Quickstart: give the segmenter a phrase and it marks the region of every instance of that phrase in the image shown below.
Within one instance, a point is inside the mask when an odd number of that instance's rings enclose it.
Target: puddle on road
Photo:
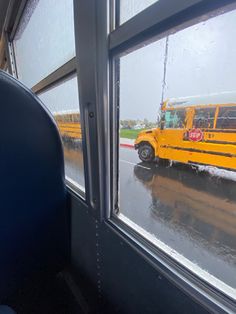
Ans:
[[[236,263],[236,182],[211,176],[207,173],[196,173],[196,170],[182,166],[176,165],[173,167],[153,167],[151,172],[138,166],[134,166],[134,176],[150,191],[152,202],[150,207],[154,219],[159,219],[176,230],[183,230],[190,237],[203,243],[212,250],[221,251],[223,258],[232,260],[232,254]]]
[[[188,166],[175,164],[170,167],[152,164],[141,163],[137,164],[122,162],[120,166],[120,187],[121,191],[120,212],[165,243],[217,277],[235,287],[236,258],[236,182],[231,180],[211,175],[207,172],[199,171]],[[70,149],[64,149],[67,173],[71,173],[72,178],[80,184],[83,179],[83,158],[80,146]]]
[[[132,167],[123,165],[120,167],[121,175],[120,190],[121,188],[120,212],[145,230],[177,251],[181,254],[212,274],[227,283],[232,287],[236,287],[235,273],[236,269],[236,182],[231,180],[212,175],[205,171],[199,171],[189,166],[180,164],[174,164],[170,167],[162,165],[147,164],[140,163]]]

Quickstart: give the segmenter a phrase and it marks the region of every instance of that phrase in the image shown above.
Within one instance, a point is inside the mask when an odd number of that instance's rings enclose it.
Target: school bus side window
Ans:
[[[185,123],[185,110],[169,110],[165,112],[165,123],[164,127],[165,129],[170,128],[176,129],[183,128]]]
[[[201,108],[199,109],[195,109],[195,113],[193,121],[193,127],[198,128],[213,128],[214,126],[215,108]]]
[[[217,122],[217,128],[222,129],[236,129],[236,107],[232,107],[223,107],[219,109],[219,112]]]

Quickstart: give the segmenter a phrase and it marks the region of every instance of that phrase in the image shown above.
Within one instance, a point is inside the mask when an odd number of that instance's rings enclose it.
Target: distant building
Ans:
[[[135,130],[141,129],[145,128],[145,125],[143,124],[137,124],[132,128]]]

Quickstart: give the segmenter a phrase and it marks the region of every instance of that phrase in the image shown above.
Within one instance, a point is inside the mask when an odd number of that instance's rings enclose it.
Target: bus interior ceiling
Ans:
[[[226,97],[233,84],[228,78],[235,69],[229,57],[236,52],[234,44],[232,54],[227,55],[229,47],[225,45],[222,53],[228,61],[221,68],[222,79],[214,72],[220,57],[218,50],[223,36],[231,31],[234,37],[236,26],[235,1],[182,0],[178,2],[167,0],[59,0],[0,0],[0,114],[1,118],[0,153],[2,179],[0,217],[0,313],[34,314],[119,313],[236,313],[236,211],[235,184],[236,154],[235,121],[236,94],[230,94],[231,99],[224,102],[220,97]],[[209,94],[204,101],[199,99],[198,82],[203,94]],[[198,75],[208,67],[212,77],[207,72],[205,81]],[[179,64],[189,63],[179,77]],[[186,47],[178,50],[177,46],[187,42]],[[219,88],[219,96],[209,82]],[[214,104],[209,95],[216,99]]]

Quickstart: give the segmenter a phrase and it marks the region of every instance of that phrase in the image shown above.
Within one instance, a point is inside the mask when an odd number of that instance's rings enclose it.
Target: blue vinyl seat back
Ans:
[[[0,305],[0,314],[16,314],[16,312],[12,309],[9,307],[5,305]]]
[[[66,212],[66,194],[64,174],[64,165],[62,145],[56,124],[47,110],[33,93],[10,75],[0,71],[0,178],[1,182],[0,189],[0,300],[19,287],[25,279],[42,270],[58,270],[65,264],[67,253]]]

